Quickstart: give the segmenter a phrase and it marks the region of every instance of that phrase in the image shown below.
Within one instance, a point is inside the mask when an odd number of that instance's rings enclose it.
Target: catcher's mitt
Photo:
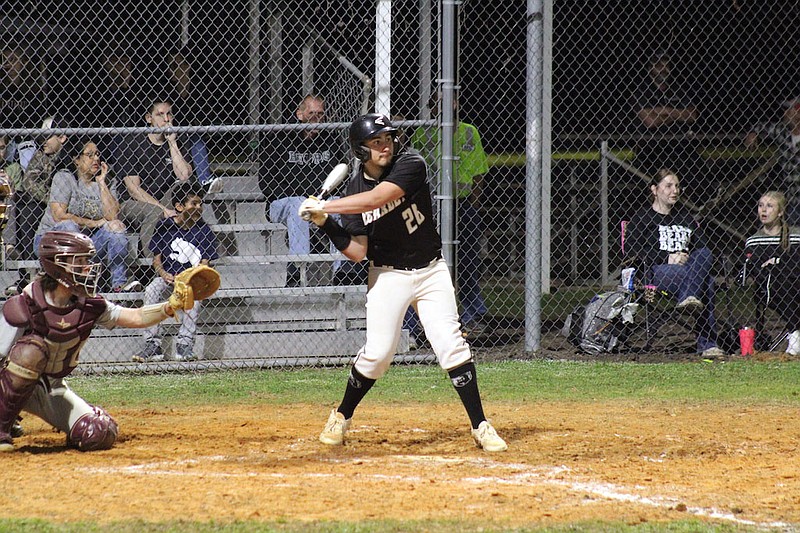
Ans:
[[[185,311],[193,308],[195,300],[203,300],[208,298],[216,292],[220,285],[220,274],[214,269],[205,265],[198,265],[185,270],[174,277],[174,287],[173,292],[169,299],[170,306],[175,310],[181,310]]]

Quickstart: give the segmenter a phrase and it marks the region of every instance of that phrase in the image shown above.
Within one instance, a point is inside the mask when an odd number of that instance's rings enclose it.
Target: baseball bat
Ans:
[[[323,182],[318,198],[322,200],[339,187],[344,180],[349,174],[349,166],[345,163],[339,163],[331,170]],[[310,214],[305,213],[302,218],[307,221],[311,219]]]

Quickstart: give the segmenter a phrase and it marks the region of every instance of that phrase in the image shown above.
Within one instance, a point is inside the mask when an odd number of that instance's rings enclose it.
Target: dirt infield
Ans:
[[[377,519],[454,520],[497,526],[545,525],[585,520],[638,522],[701,519],[732,524],[748,524],[792,530],[800,528],[800,450],[796,409],[771,405],[749,406],[680,404],[590,403],[490,403],[490,416],[511,447],[507,453],[487,454],[472,446],[461,406],[454,403],[431,408],[365,403],[358,412],[345,447],[328,447],[315,440],[330,407],[318,405],[249,405],[142,411],[110,406],[121,427],[121,440],[113,450],[85,454],[63,448],[63,437],[29,416],[24,423],[29,434],[17,440],[18,451],[0,456],[5,489],[0,517],[36,517],[55,521],[182,520],[320,520],[357,521]]]

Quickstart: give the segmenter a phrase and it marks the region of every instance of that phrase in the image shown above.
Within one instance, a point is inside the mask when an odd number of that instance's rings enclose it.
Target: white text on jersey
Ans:
[[[378,208],[368,212],[362,213],[362,219],[364,224],[366,225],[371,223],[398,207],[405,200],[404,196],[396,200],[391,201]]]

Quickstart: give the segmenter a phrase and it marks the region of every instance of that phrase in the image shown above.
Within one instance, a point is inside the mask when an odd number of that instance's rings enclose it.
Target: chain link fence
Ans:
[[[798,325],[783,309],[791,299],[760,296],[770,269],[759,265],[738,284],[747,238],[771,220],[758,220],[757,205],[764,191],[779,190],[787,194],[789,216],[800,186],[797,142],[800,135],[797,4],[728,0],[708,2],[544,2],[545,87],[526,87],[526,31],[532,19],[524,2],[459,2],[454,28],[443,23],[444,4],[427,0],[274,1],[240,0],[218,6],[195,0],[99,3],[74,1],[17,2],[3,14],[0,118],[8,173],[16,191],[7,208],[1,280],[7,296],[16,293],[38,269],[33,247],[44,221],[78,220],[80,230],[94,234],[102,216],[86,191],[105,162],[108,184],[120,207],[115,217],[125,224],[124,266],[107,251],[101,293],[124,305],[142,305],[146,286],[161,275],[147,244],[155,229],[146,223],[176,212],[173,183],[185,178],[205,193],[203,218],[215,234],[215,246],[198,246],[223,274],[223,288],[199,310],[194,333],[171,321],[152,339],[140,330],[96,331],[83,350],[83,371],[161,372],[171,369],[346,364],[364,341],[365,266],[344,260],[315,229],[297,229],[296,199],[315,193],[334,164],[350,161],[345,128],[356,115],[376,109],[389,113],[402,130],[402,143],[427,157],[443,235],[449,235],[464,332],[479,357],[573,356],[580,351],[559,331],[572,314],[575,322],[594,295],[615,290],[626,267],[638,269],[634,290],[626,296],[633,319],[598,332],[616,332],[619,353],[689,356],[716,346],[728,353],[738,350],[738,329],[746,324],[759,330],[759,347],[769,348]],[[526,94],[541,90],[546,104],[542,227],[526,227]],[[649,242],[640,216],[675,204],[675,196],[650,185],[665,167],[681,181],[676,209],[690,218],[661,224],[662,237]],[[696,250],[710,250],[700,266],[702,292],[653,275],[655,260],[698,263]],[[453,149],[453,192],[443,184],[442,102],[452,94],[456,122]],[[398,351],[400,361],[434,361],[424,333],[409,315]],[[525,301],[526,254],[542,254],[544,294],[541,307]],[[789,265],[793,253],[768,240],[748,248],[755,258],[783,257]],[[526,312],[541,314],[541,346],[524,346]],[[695,295],[705,306],[701,313],[674,313],[676,300]],[[448,80],[443,72],[448,42],[455,42],[455,80]],[[542,230],[543,250],[525,250],[526,233]],[[785,277],[773,288],[791,292],[794,276]],[[186,258],[187,252],[168,247],[162,257]],[[158,344],[165,358],[146,352],[148,339]],[[160,205],[148,211],[142,189]],[[193,361],[175,361],[180,350]]]
[[[576,306],[618,285],[623,268],[637,268],[633,294],[620,301],[640,306],[632,322],[624,325],[595,322],[589,327],[601,343],[613,329],[623,346],[628,335],[640,334],[646,342],[634,357],[655,352],[697,360],[699,352],[712,359],[740,352],[738,330],[746,326],[758,330],[757,350],[799,352],[800,344],[788,346],[785,334],[798,328],[793,308],[795,268],[772,265],[777,257],[790,262],[798,250],[780,246],[781,220],[797,225],[794,207],[798,188],[797,142],[800,131],[798,56],[796,51],[798,4],[733,1],[705,2],[611,2],[579,6],[565,2],[553,2],[552,271],[556,317],[563,320],[567,293],[575,294]],[[787,195],[788,207],[777,196],[761,197],[773,189]],[[688,297],[695,297],[703,304],[695,306]],[[749,272],[741,272],[749,256]],[[762,238],[747,240],[761,230]]]

